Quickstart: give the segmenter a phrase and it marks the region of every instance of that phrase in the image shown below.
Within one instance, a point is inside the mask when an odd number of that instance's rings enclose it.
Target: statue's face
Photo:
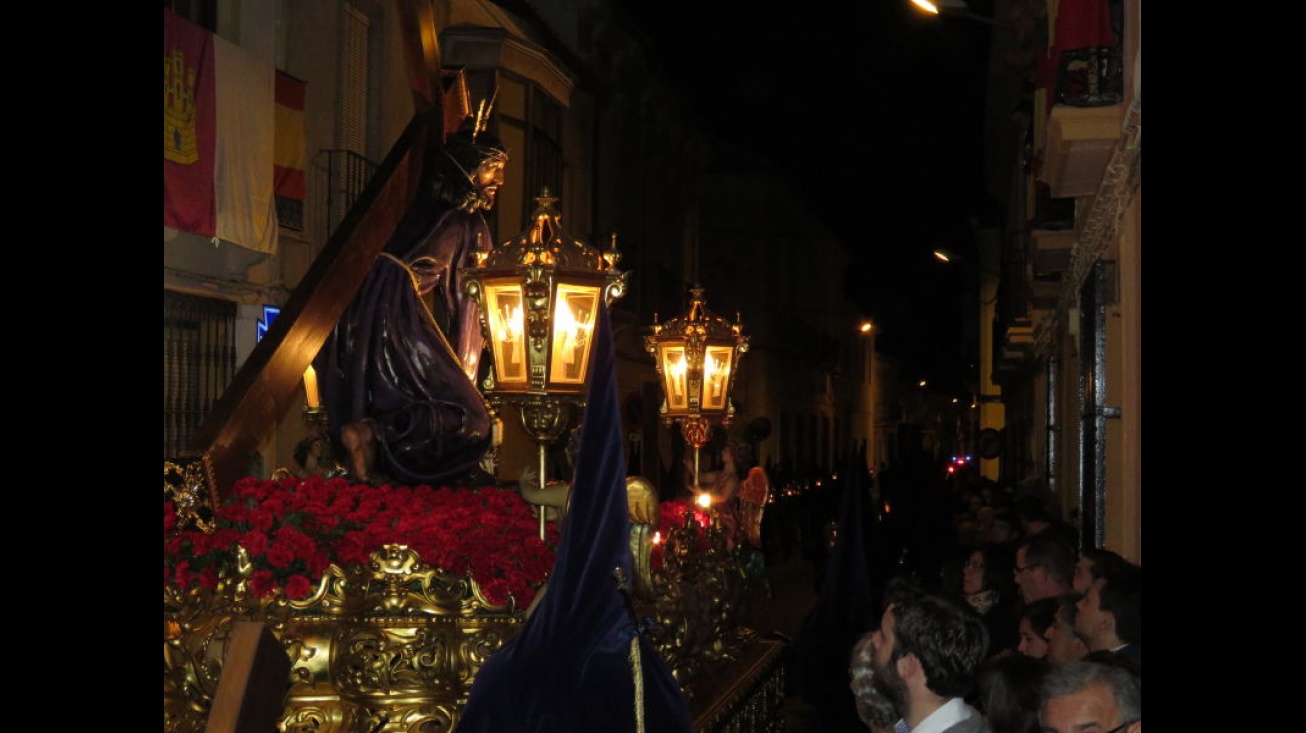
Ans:
[[[506,160],[499,157],[489,157],[479,164],[473,174],[473,183],[477,190],[479,208],[487,210],[493,207],[499,187],[503,185]]]

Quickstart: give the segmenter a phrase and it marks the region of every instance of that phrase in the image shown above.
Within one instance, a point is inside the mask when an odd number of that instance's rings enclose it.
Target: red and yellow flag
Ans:
[[[278,69],[275,82],[275,125],[274,190],[277,197],[304,201],[306,193],[305,179],[306,161],[306,146],[304,120],[304,105],[306,93],[306,83]]]

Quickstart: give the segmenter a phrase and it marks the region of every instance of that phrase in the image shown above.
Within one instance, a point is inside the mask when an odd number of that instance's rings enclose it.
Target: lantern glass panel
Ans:
[[[487,282],[485,286],[488,322],[490,330],[496,377],[499,386],[512,385],[525,385],[528,378],[528,362],[526,336],[524,325],[523,293],[520,281],[514,279]]]
[[[731,364],[734,350],[732,346],[709,346],[706,350],[704,361],[702,406],[705,411],[725,411],[727,406],[729,379],[731,372]]]
[[[579,386],[584,384],[588,367],[591,341],[600,290],[595,286],[560,283],[557,287],[555,302],[549,374],[549,381],[553,383]]]
[[[669,410],[673,412],[683,412],[688,410],[689,404],[687,381],[688,375],[688,365],[683,343],[662,342],[658,345],[662,361],[662,371],[664,383],[664,392],[668,405]]]

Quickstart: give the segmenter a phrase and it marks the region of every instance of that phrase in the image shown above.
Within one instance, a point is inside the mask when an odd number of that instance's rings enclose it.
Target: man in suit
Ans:
[[[1073,576],[1076,559],[1075,547],[1060,533],[1046,531],[1025,537],[1018,546],[1016,552],[1015,581],[1026,605],[1045,598],[1051,598],[1073,590]]]
[[[902,717],[894,729],[905,727],[915,733],[988,733],[991,729],[979,711],[966,703],[963,698],[972,688],[978,668],[985,656],[988,644],[988,632],[979,616],[970,609],[949,597],[894,581],[886,592],[886,604],[879,629],[873,632],[874,674],[872,681],[895,705]]]
[[[1094,580],[1078,603],[1074,626],[1076,635],[1083,639],[1090,652],[1113,651],[1131,659],[1141,673],[1141,566],[1129,563]]]

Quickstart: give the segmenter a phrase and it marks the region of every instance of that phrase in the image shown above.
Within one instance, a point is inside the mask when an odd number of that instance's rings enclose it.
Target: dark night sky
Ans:
[[[923,15],[906,0],[874,0],[858,3],[817,0],[804,3],[671,3],[634,0],[625,11],[643,30],[664,73],[678,85],[703,118],[709,134],[734,142],[767,156],[793,174],[817,215],[848,243],[856,262],[848,275],[848,294],[879,324],[881,349],[905,358],[908,366],[940,384],[960,382],[965,365],[960,304],[964,272],[936,261],[929,253],[937,246],[974,254],[969,220],[992,216],[983,191],[982,148],[984,94],[990,26],[965,19]],[[989,0],[970,3],[975,13],[990,14]],[[686,7],[703,9],[711,15],[686,19]]]

